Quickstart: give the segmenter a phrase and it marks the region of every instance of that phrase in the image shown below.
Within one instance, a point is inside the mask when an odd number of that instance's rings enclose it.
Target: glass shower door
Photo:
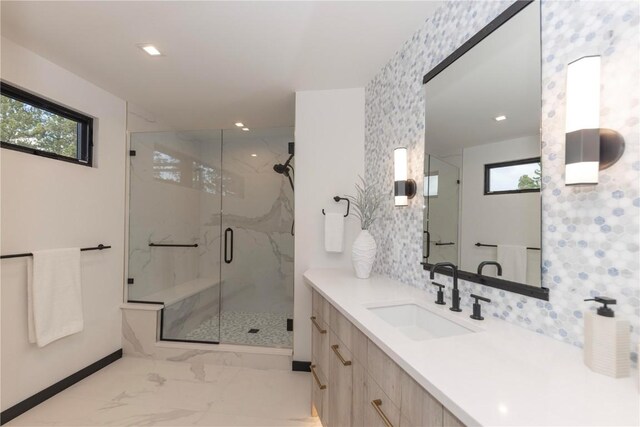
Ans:
[[[163,303],[161,337],[165,340],[219,342],[220,282],[220,233],[222,185],[221,161],[222,135],[220,130],[210,131],[159,132],[131,133],[129,227],[128,297],[129,302]]]
[[[284,164],[290,156],[289,145],[294,136],[293,128],[277,128],[248,131],[232,130],[223,132],[222,257],[221,279],[222,285],[220,331],[220,342],[225,343],[292,348],[294,238],[293,233],[293,205],[294,201],[293,182],[293,161],[285,173],[274,170],[274,165]]]

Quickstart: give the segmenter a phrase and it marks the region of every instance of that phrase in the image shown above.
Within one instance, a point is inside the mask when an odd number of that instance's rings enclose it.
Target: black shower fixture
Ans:
[[[289,142],[288,147],[288,152],[290,155],[284,164],[275,164],[273,167],[274,171],[287,177],[290,177],[289,171],[294,169],[290,164],[291,161],[294,156],[294,142]],[[292,184],[291,183],[293,189],[293,182]]]
[[[288,178],[292,190],[294,190],[294,185],[292,177],[291,172],[296,173],[293,167],[290,163],[294,155],[294,142],[288,142],[288,150],[289,156],[284,164],[275,164],[272,169],[277,173],[282,175]],[[291,235],[294,235],[294,224],[292,221],[291,231]]]

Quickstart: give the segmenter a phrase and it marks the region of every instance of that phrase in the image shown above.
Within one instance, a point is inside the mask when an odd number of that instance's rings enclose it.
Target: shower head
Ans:
[[[286,176],[288,176],[289,173],[288,168],[289,168],[288,164],[284,165],[285,164],[275,164],[273,167],[274,171],[280,174],[282,174]]]
[[[291,146],[290,147],[290,155],[286,162],[283,164],[276,164],[273,166],[273,170],[278,173],[287,176],[289,176],[289,169],[291,168],[290,163],[294,155],[291,151],[292,151]]]

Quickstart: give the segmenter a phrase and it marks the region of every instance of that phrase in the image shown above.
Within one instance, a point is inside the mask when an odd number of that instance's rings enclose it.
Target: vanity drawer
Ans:
[[[401,403],[401,380],[403,372],[397,364],[392,360],[377,346],[369,340],[367,347],[367,368],[370,375],[373,379],[380,387],[385,394],[390,398],[394,405],[400,407]]]
[[[365,423],[365,410],[368,403],[366,399],[366,386],[365,386],[367,375],[368,375],[365,366],[356,358],[354,358],[353,366],[352,385],[352,427],[368,427]]]
[[[320,419],[323,425],[328,426],[328,416],[329,412],[327,382],[325,377],[323,377],[321,373],[317,371],[317,366],[313,364],[311,365],[312,381],[311,388],[312,412],[312,416],[318,416]]]
[[[368,375],[365,381],[364,419],[364,426],[369,427],[400,427],[400,409],[390,399],[372,377]]]
[[[329,373],[328,368],[328,364],[330,348],[329,341],[329,330],[328,326],[324,321],[320,320],[315,316],[311,316],[312,328],[312,354],[311,363],[316,366],[316,371],[320,373],[325,379]]]
[[[352,347],[351,350],[355,359],[358,360],[367,370],[367,355],[368,339],[365,334],[360,331],[355,325],[352,325],[351,338]]]
[[[312,313],[316,318],[325,322],[328,324],[330,315],[329,316],[330,305],[322,295],[321,295],[314,289],[312,289]]]
[[[445,408],[443,410],[443,424],[441,424],[445,427],[465,427],[465,425],[459,420],[450,412]]]
[[[424,426],[426,427],[443,426],[443,406],[404,371],[403,370],[401,382],[401,427],[419,427]]]
[[[329,340],[330,344],[331,352],[329,356],[329,381],[328,385],[329,393],[329,427],[350,427],[352,423],[353,373],[353,358],[351,353],[339,339],[335,333],[331,332]]]
[[[329,324],[330,328],[337,336],[340,341],[351,351],[353,350],[352,343],[352,338],[353,326],[349,320],[343,315],[334,307],[330,305],[330,310]]]
[[[320,318],[322,317],[322,313],[323,297],[314,289],[312,289],[312,314],[317,317]]]

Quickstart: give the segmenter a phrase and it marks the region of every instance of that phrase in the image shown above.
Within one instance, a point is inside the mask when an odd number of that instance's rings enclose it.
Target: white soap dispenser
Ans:
[[[584,301],[595,301],[604,305],[597,309],[597,313],[586,311],[584,317],[585,321],[584,326],[585,335],[584,348],[584,363],[595,372],[616,378],[627,377],[630,373],[630,326],[628,321],[616,319],[613,310],[607,306],[616,304],[616,300],[606,297],[596,297]]]

